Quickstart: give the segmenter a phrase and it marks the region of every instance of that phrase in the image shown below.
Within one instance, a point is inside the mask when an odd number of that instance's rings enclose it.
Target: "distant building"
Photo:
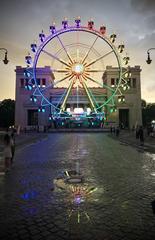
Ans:
[[[46,106],[46,113],[39,112],[38,109],[40,107],[42,99],[39,96],[38,101],[34,102],[29,100],[35,89],[32,85],[32,90],[28,91],[25,87],[28,83],[28,79],[24,75],[24,70],[26,69],[18,65],[15,70],[16,74],[16,98],[15,121],[15,125],[19,126],[23,129],[26,127],[49,126],[49,115],[53,110],[51,106]],[[142,124],[141,107],[141,97],[140,74],[141,71],[140,66],[130,67],[131,73],[131,77],[129,80],[130,90],[124,93],[125,98],[125,102],[121,103],[117,101],[116,102],[117,111],[112,113],[108,114],[107,119],[107,123],[116,123],[117,125],[121,123],[124,127],[128,128],[132,128],[133,125]],[[49,66],[46,66],[42,68],[37,68],[37,82],[41,89],[45,89],[48,84],[54,81],[54,76]],[[118,69],[111,66],[107,66],[105,71],[103,75],[103,82],[107,83],[108,86],[115,88],[117,82],[118,76]],[[53,88],[51,87],[44,91],[44,95],[50,100],[48,101],[57,102],[58,100],[58,96],[60,97],[64,91],[64,88]],[[89,99],[87,97],[83,89],[79,87],[78,102],[78,107],[84,108],[84,110],[90,107]],[[67,102],[66,108],[69,108],[72,112],[77,106],[77,98],[76,94],[75,89],[72,89]],[[95,97],[100,91],[104,96],[110,94],[108,90],[104,88],[94,88],[96,87],[90,89]],[[98,104],[102,104],[105,99],[100,95],[98,98]],[[105,112],[109,109],[105,108]]]

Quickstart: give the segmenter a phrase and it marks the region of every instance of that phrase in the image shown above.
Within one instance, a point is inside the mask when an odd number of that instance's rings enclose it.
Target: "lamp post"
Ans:
[[[5,55],[4,60],[3,59],[4,64],[8,64],[9,61],[7,57],[7,53],[8,53],[7,49],[3,48],[0,48],[0,50],[5,51]]]
[[[148,51],[153,50],[155,50],[155,48],[151,48],[147,50],[148,57],[146,61],[148,63],[146,64],[151,64],[152,61],[150,57],[150,52]]]

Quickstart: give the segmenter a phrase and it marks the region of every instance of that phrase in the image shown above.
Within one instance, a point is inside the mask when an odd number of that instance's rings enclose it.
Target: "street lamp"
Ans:
[[[148,63],[146,64],[151,64],[152,60],[150,58],[150,52],[148,51],[153,50],[155,50],[155,48],[151,48],[147,50],[148,57],[146,61]]]
[[[9,60],[7,58],[7,53],[8,53],[7,49],[3,48],[0,48],[0,50],[5,51],[5,55],[4,60],[3,59],[4,64],[8,64]]]

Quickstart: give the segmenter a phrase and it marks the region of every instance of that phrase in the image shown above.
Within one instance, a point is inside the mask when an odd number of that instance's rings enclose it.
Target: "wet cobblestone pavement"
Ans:
[[[108,136],[106,133],[67,133],[63,134],[51,133],[47,138],[23,147],[17,150],[13,167],[5,176],[0,176],[0,240],[11,239],[33,239],[31,240],[43,239],[90,240],[151,240],[155,239],[155,215],[153,214],[151,202],[155,200],[155,154],[137,151],[137,149],[124,145]],[[74,202],[72,191],[67,190],[63,187],[57,188],[54,184],[55,179],[59,177],[67,170],[75,169],[78,161],[81,173],[84,177],[84,182],[80,185],[84,191],[88,193],[82,201],[78,203]],[[79,185],[74,184],[73,188],[78,188]],[[90,190],[95,188],[95,192]]]

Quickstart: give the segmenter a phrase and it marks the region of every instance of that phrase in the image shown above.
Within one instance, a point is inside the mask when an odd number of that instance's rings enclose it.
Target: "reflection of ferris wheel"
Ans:
[[[123,91],[129,88],[128,83],[129,69],[122,66],[122,58],[125,66],[128,64],[129,58],[128,56],[121,58],[119,53],[122,53],[124,49],[124,44],[120,44],[117,49],[114,44],[116,38],[116,34],[112,34],[109,38],[106,35],[106,26],[101,26],[99,31],[94,28],[94,23],[92,20],[88,22],[88,27],[82,26],[80,18],[75,18],[75,26],[69,26],[66,18],[62,23],[63,28],[57,31],[54,23],[50,28],[50,33],[46,38],[43,32],[39,34],[40,42],[39,46],[35,43],[31,44],[31,48],[34,54],[33,62],[30,54],[25,57],[27,65],[26,74],[29,79],[27,88],[30,90],[34,89],[31,100],[35,102],[40,98],[41,107],[50,106],[57,112],[61,113],[65,113],[69,102],[71,102],[71,95],[74,102],[80,107],[82,97],[84,102],[88,102],[90,110],[95,113],[102,112],[108,109],[112,109],[111,112],[116,110],[115,109],[116,96],[120,102],[125,102]],[[43,86],[38,81],[37,68],[43,65],[50,65],[53,78]],[[102,77],[106,71],[106,66],[113,65],[117,67],[118,75],[117,80],[114,85],[113,85]],[[52,99],[52,95],[55,88],[56,92],[56,97]],[[48,91],[51,94],[47,94]]]

